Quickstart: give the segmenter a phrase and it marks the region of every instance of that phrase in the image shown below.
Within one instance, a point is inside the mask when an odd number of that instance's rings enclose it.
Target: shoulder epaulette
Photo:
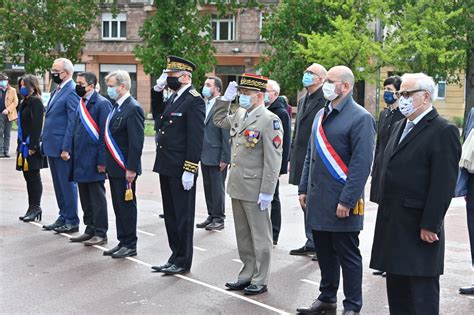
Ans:
[[[194,89],[190,89],[192,90],[189,90],[189,93],[195,97],[199,97],[201,96],[199,92]]]

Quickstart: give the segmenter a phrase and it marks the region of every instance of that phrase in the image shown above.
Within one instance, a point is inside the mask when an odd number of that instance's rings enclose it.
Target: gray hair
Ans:
[[[280,87],[278,83],[274,80],[269,79],[267,82],[268,82],[268,83],[272,88],[272,89],[276,91],[278,95],[280,92]]]
[[[59,58],[54,61],[55,62],[62,62],[64,71],[65,71],[70,74],[73,74],[74,72],[74,68],[73,64],[69,59],[65,58]]]
[[[124,70],[118,70],[111,72],[105,77],[105,79],[106,83],[110,78],[115,77],[117,82],[117,85],[124,84],[127,91],[130,91],[131,87],[131,80],[130,76],[128,72]]]
[[[424,90],[430,93],[430,102],[432,102],[433,101],[435,97],[436,85],[432,77],[429,76],[423,73],[405,73],[401,78],[402,82],[408,80],[414,80],[416,84],[416,89]]]

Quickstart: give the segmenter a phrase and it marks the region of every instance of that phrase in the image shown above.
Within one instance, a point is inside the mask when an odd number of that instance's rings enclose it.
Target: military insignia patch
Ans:
[[[274,137],[272,141],[274,146],[275,146],[276,150],[277,149],[281,146],[282,141],[280,137],[280,135],[279,137],[278,135]]]
[[[188,92],[195,97],[200,97],[201,95],[194,89],[192,89]]]
[[[278,120],[274,120],[273,123],[273,129],[276,130],[280,130],[280,121]]]

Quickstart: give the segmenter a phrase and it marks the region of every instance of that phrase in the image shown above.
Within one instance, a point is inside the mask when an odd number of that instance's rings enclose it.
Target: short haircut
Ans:
[[[54,62],[58,62],[58,61],[62,62],[63,65],[63,69],[70,74],[73,74],[74,72],[74,68],[73,64],[69,59],[65,58],[59,58],[54,61]]]
[[[94,73],[90,72],[82,72],[77,74],[78,77],[83,77],[86,81],[88,85],[93,85],[95,89],[95,87],[97,84],[97,77]]]
[[[124,70],[118,70],[111,72],[105,77],[105,79],[106,83],[110,78],[115,77],[118,85],[124,84],[127,91],[130,91],[131,87],[131,80],[128,72]]]
[[[221,79],[218,77],[214,76],[211,76],[207,78],[213,80],[214,80],[214,83],[215,87],[220,91],[218,92],[222,92],[223,88],[223,84]]]
[[[399,91],[400,89],[401,84],[402,80],[401,80],[400,76],[396,75],[388,77],[383,83],[383,86],[393,85],[395,87],[396,91]]]
[[[408,80],[415,80],[416,84],[416,89],[424,90],[430,93],[430,99],[431,103],[434,100],[435,96],[435,88],[436,86],[434,81],[433,78],[423,73],[405,73],[401,78],[402,82]]]
[[[280,91],[280,87],[278,83],[274,80],[269,79],[267,82],[267,84],[269,84],[272,88],[272,89],[276,91],[279,96]]]
[[[20,83],[22,80],[23,84],[30,90],[33,90],[33,95],[37,95],[39,96],[41,95],[41,91],[39,86],[39,82],[36,76],[35,76],[31,74],[27,74],[22,77]]]

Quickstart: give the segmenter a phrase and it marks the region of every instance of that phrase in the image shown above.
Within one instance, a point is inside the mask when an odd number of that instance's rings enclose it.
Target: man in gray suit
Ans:
[[[224,228],[225,208],[225,181],[227,173],[227,166],[230,161],[230,154],[229,131],[218,127],[213,124],[214,108],[214,104],[216,100],[220,95],[222,90],[222,82],[220,78],[216,77],[208,77],[202,90],[206,106],[205,126],[204,135],[203,148],[201,156],[201,166],[208,216],[204,222],[196,224],[196,228],[204,228],[207,230],[220,230]]]

